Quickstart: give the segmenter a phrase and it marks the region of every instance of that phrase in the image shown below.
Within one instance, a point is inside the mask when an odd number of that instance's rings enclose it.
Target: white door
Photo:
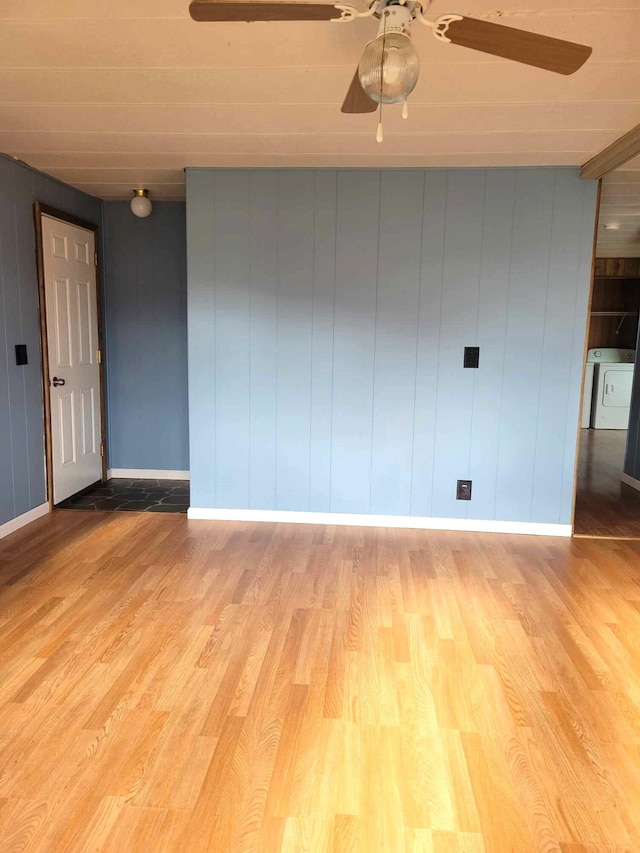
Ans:
[[[97,293],[94,233],[43,214],[42,221],[48,361],[50,388],[53,483],[53,502],[57,504],[102,478],[100,387],[100,358],[98,350]]]

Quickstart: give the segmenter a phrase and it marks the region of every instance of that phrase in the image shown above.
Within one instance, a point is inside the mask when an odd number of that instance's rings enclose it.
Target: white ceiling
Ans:
[[[0,149],[71,184],[103,198],[126,198],[134,186],[148,186],[154,198],[184,198],[184,166],[409,166],[580,165],[640,121],[640,3],[636,0],[506,0],[499,7],[485,0],[434,0],[433,14],[453,11],[592,45],[594,55],[576,75],[564,77],[436,42],[427,29],[415,23],[413,37],[421,57],[421,78],[410,100],[410,118],[403,122],[396,107],[384,110],[385,142],[375,143],[376,115],[344,116],[339,109],[365,42],[375,34],[375,22],[366,19],[350,23],[201,24],[190,20],[187,0],[0,0]],[[632,211],[640,211],[640,160],[635,173],[614,175],[603,189],[603,215],[619,217],[626,225],[616,234],[626,240]],[[640,214],[632,226],[640,232]]]

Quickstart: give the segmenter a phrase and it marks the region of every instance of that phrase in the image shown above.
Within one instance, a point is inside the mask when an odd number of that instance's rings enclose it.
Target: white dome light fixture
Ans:
[[[152,204],[149,198],[149,189],[133,189],[134,196],[130,203],[132,213],[136,216],[142,218],[148,217],[152,210]]]
[[[376,137],[378,142],[383,142],[382,115],[382,105],[403,102],[402,118],[408,118],[407,99],[417,83],[419,72],[419,57],[411,42],[410,35],[412,12],[406,7],[406,0],[403,5],[387,5],[381,9],[378,36],[366,45],[358,66],[358,77],[364,93],[374,102],[380,105],[379,122]]]
[[[359,64],[358,71],[362,87],[370,99],[377,103],[394,104],[405,100],[416,85],[419,71],[419,57],[408,35],[395,32],[380,35],[366,46]]]

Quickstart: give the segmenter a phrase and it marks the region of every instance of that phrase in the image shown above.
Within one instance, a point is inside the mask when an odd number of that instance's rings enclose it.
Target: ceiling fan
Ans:
[[[410,40],[411,23],[415,20],[429,27],[437,40],[457,45],[564,75],[574,74],[592,54],[591,47],[460,15],[444,14],[432,20],[425,16],[433,0],[372,0],[365,12],[348,3],[325,3],[312,0],[192,0],[189,8],[191,17],[198,22],[239,22],[310,21],[349,22],[358,18],[375,17],[379,19],[378,35],[366,45],[341,109],[343,113],[357,114],[374,112],[380,104],[404,103],[403,116],[406,117],[406,99],[416,85],[419,72],[419,57]],[[378,130],[378,138],[381,142],[381,124]]]

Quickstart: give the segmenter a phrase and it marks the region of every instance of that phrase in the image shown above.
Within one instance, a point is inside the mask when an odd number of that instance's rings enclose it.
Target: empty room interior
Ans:
[[[635,0],[506,0],[505,4],[436,0],[152,0],[0,0],[0,851],[142,853],[553,853],[640,852],[640,373],[636,359],[640,308],[640,7]]]

